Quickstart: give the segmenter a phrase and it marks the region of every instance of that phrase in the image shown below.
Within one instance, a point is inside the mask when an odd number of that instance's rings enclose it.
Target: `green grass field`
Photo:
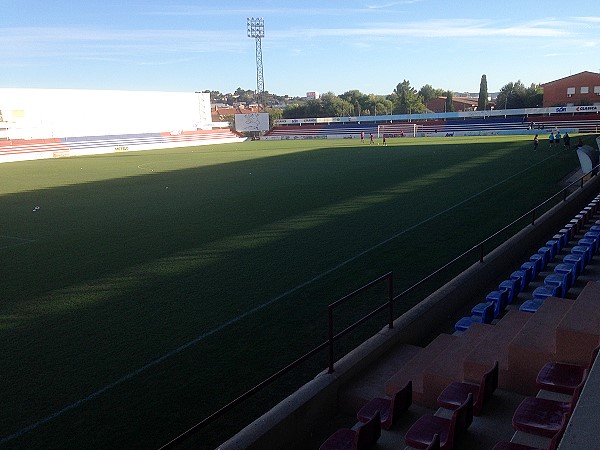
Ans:
[[[543,148],[533,153],[529,137],[470,138],[389,140],[388,146],[357,145],[355,141],[260,142],[0,164],[0,296],[1,382],[0,448],[157,448],[326,339],[326,305],[392,269],[398,293],[559,190],[559,182],[579,166],[575,152]],[[291,376],[226,422],[240,425],[290,391],[327,366],[324,357]],[[196,442],[197,448],[212,448],[236,427],[223,422],[207,430]],[[348,321],[379,304],[365,298],[343,317]],[[415,296],[397,309],[398,313],[422,299]],[[363,332],[368,333],[385,325],[385,316]]]

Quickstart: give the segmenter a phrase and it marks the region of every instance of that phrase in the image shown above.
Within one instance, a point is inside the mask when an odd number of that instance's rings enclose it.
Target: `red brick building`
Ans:
[[[473,111],[477,109],[478,101],[479,100],[465,97],[453,97],[452,99],[454,111]],[[436,98],[432,99],[426,102],[427,109],[433,112],[440,113],[446,112],[446,96]]]
[[[562,106],[575,106],[583,104],[596,105],[600,106],[600,74],[587,71],[586,71],[546,83],[541,84],[544,91],[543,98],[543,107]]]

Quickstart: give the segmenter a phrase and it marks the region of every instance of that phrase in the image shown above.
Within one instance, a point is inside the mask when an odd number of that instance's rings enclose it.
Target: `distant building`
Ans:
[[[576,106],[585,104],[600,106],[600,73],[585,71],[556,80],[541,84],[544,91],[543,98],[543,107],[562,106]]]
[[[212,105],[211,115],[213,122],[220,122],[225,120],[226,118],[235,116],[237,114],[246,114],[255,113],[260,111],[257,104],[247,105],[243,103],[234,103],[234,106],[226,105],[222,106],[216,105]]]
[[[478,102],[477,98],[468,97],[453,97],[452,99],[454,111],[472,111],[477,110]],[[433,112],[440,113],[446,112],[446,101],[447,97],[441,96],[430,100],[426,102],[427,109]]]
[[[320,95],[318,92],[317,92],[311,91],[313,92],[307,92],[306,94],[306,98],[310,100],[315,100],[319,99]]]

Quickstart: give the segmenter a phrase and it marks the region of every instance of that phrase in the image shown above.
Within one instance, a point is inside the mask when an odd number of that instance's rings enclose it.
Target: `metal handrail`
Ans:
[[[160,448],[160,450],[169,449],[174,447],[219,418],[253,395],[274,382],[325,348],[329,348],[329,364],[328,373],[334,373],[333,352],[333,343],[340,338],[353,330],[358,326],[386,308],[389,310],[388,327],[393,329],[393,304],[435,276],[476,250],[480,251],[480,263],[485,260],[484,245],[531,214],[532,220],[531,224],[535,224],[536,211],[557,197],[563,195],[563,202],[567,200],[568,192],[573,186],[578,185],[583,188],[585,178],[590,175],[596,175],[600,167],[600,163],[590,171],[571,183],[560,191],[530,210],[482,241],[461,254],[397,295],[393,297],[393,273],[389,272],[368,283],[349,294],[328,305],[328,340],[275,373],[204,419]],[[333,309],[383,280],[388,280],[388,301],[337,334],[333,335]]]
[[[393,329],[393,276],[392,272],[388,272],[358,289],[336,301],[328,306],[328,335],[329,357],[329,364],[328,373],[334,373],[334,341],[349,333],[357,327],[381,311],[387,308],[389,312],[388,317],[388,327]],[[338,333],[334,335],[333,313],[335,309],[351,300],[359,294],[385,280],[387,281],[387,293],[388,301],[354,323]]]

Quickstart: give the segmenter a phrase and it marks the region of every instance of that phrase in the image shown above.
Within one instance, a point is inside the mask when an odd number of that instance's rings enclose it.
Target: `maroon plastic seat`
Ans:
[[[464,403],[459,406],[453,413],[451,419],[430,415],[422,416],[410,427],[405,436],[406,445],[419,449],[427,449],[433,442],[437,433],[439,435],[440,443],[440,449],[452,449],[455,441],[458,436],[467,429],[472,421],[472,413],[473,395],[469,393]]]
[[[490,399],[493,393],[496,389],[498,385],[498,378],[499,366],[497,360],[494,365],[488,372],[484,373],[479,384],[460,382],[453,382],[446,387],[438,397],[437,402],[440,407],[453,410],[462,404],[470,392],[473,396],[473,416],[480,416],[483,407]]]
[[[361,423],[356,430],[345,428],[340,429],[333,433],[319,448],[319,450],[365,450],[375,445],[381,434],[380,415],[378,410],[369,421],[365,423]]]
[[[426,450],[440,450],[440,438],[439,434],[435,434],[432,441],[428,447],[426,447]]]
[[[588,373],[592,366],[600,350],[600,345],[593,350],[589,365],[586,367],[572,364],[557,362],[550,362],[544,365],[537,375],[536,383],[538,388],[549,391],[572,395],[577,386],[587,378]]]
[[[377,411],[380,413],[381,427],[387,430],[391,428],[400,414],[408,409],[412,403],[412,381],[409,380],[406,385],[394,394],[392,398],[375,398],[371,400],[358,411],[357,415],[357,419],[361,422],[365,423],[372,418]]]
[[[562,425],[560,431],[553,436],[547,448],[543,448],[533,447],[527,445],[511,442],[499,442],[494,446],[492,450],[556,450],[561,439],[564,434],[568,420],[568,416],[564,416]]]
[[[547,437],[551,438],[560,431],[564,422],[571,414],[578,400],[585,381],[584,379],[575,389],[571,401],[565,402],[535,397],[531,397],[525,398],[517,408],[513,416],[512,423],[514,429],[528,433]]]

